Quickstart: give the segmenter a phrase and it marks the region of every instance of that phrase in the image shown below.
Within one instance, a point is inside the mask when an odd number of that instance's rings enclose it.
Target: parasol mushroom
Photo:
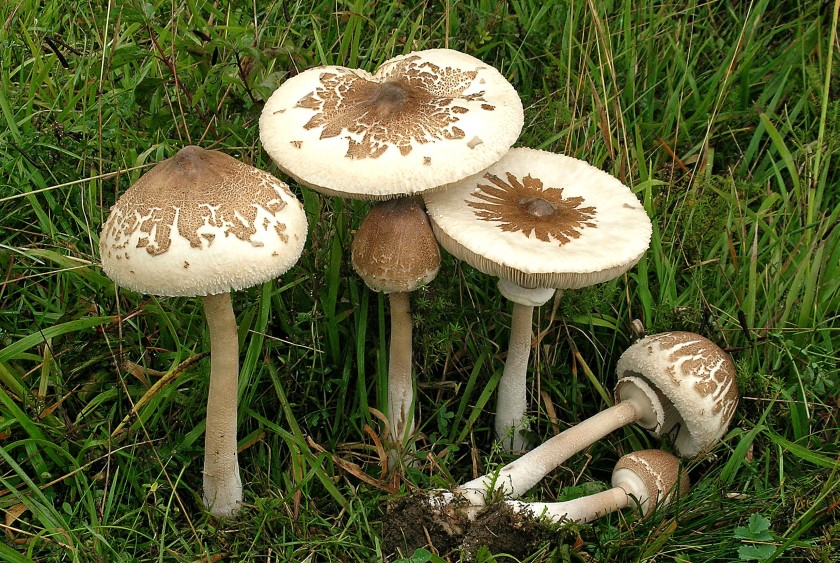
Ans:
[[[738,391],[735,379],[735,365],[729,355],[705,337],[687,332],[665,332],[644,338],[631,345],[620,357],[617,366],[616,404],[551,438],[536,448],[503,467],[498,473],[482,476],[455,489],[473,505],[482,506],[488,491],[494,490],[514,499],[528,490],[572,455],[591,445],[616,429],[635,422],[656,436],[670,435],[676,450],[681,457],[693,457],[711,448],[727,429],[733,417],[738,401]]]
[[[201,296],[211,339],[211,368],[206,420],[203,495],[204,504],[214,516],[231,517],[238,509],[243,495],[237,455],[236,425],[237,421],[238,342],[236,321],[229,292],[262,283],[283,274],[296,263],[302,251],[307,233],[307,222],[302,206],[284,183],[267,173],[245,164],[221,152],[189,146],[182,149],[173,157],[159,163],[128,189],[111,209],[100,236],[100,253],[105,273],[120,286],[139,292],[168,296]]]
[[[637,263],[649,245],[652,227],[644,209],[632,192],[616,178],[578,159],[534,149],[518,148],[511,150],[498,162],[481,172],[458,182],[448,189],[423,195],[436,237],[448,252],[483,272],[498,277],[499,291],[514,304],[508,354],[498,390],[495,428],[497,437],[508,451],[525,449],[527,441],[523,436],[527,398],[526,375],[530,352],[533,309],[549,300],[557,290],[586,287],[618,277]]]
[[[352,263],[355,270],[371,289],[388,294],[391,314],[391,337],[389,351],[388,408],[389,433],[392,440],[403,442],[414,432],[413,413],[414,389],[411,375],[412,349],[412,325],[409,294],[432,280],[437,274],[440,264],[439,249],[421,202],[416,198],[400,198],[384,202],[372,208],[358,229],[352,245]],[[393,467],[396,458],[392,456],[389,460]]]

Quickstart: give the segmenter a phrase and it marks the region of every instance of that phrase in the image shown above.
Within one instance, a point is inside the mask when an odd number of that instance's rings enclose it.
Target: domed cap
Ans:
[[[678,485],[681,496],[689,491],[689,478],[686,472],[680,467],[679,460],[669,453],[658,450],[643,450],[622,456],[615,466],[612,477],[612,486],[623,488],[627,493],[633,495],[638,503],[643,515],[649,515],[659,503],[670,503]]]
[[[430,282],[437,275],[440,265],[440,254],[438,245],[421,202],[418,198],[400,198],[375,204],[361,224],[352,242],[352,266],[372,290],[387,293],[413,291]]]
[[[512,282],[526,288],[579,288],[614,279],[635,265],[648,247],[652,230],[651,223],[639,201],[619,180],[583,161],[559,154],[525,148],[515,148],[486,170],[462,180],[443,190],[423,195],[438,242],[448,251],[483,272]]]
[[[633,378],[639,378],[655,389],[663,404],[664,422],[654,434],[673,436],[675,447],[682,457],[692,457],[712,447],[726,431],[734,415],[738,400],[735,365],[729,355],[707,338],[688,332],[666,332],[644,338],[631,345],[622,355],[617,364],[618,384],[616,388],[617,400],[622,400],[623,386]]]
[[[337,66],[323,66],[307,70],[284,82],[267,101],[260,119],[260,137],[267,152],[284,172],[323,193],[361,199],[385,199],[422,192],[460,179],[479,171],[500,158],[516,140],[523,125],[523,107],[515,90],[496,69],[469,55],[448,49],[432,49],[399,56],[385,62],[375,73]]]
[[[192,296],[216,294],[255,285],[281,275],[296,263],[302,251],[307,233],[307,222],[302,206],[284,183],[271,175],[241,162],[221,152],[188,146],[147,172],[118,199],[103,227],[100,239],[100,252],[105,273],[120,286],[140,292],[168,296]]]

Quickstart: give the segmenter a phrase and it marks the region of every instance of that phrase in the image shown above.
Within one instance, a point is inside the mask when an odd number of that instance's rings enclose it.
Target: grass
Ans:
[[[415,363],[420,389],[420,464],[403,478],[383,472],[378,447],[386,372],[386,301],[366,288],[349,266],[349,242],[367,204],[338,201],[295,186],[310,219],[309,243],[298,266],[276,282],[235,294],[242,358],[239,434],[247,507],[235,521],[218,523],[199,509],[208,340],[199,302],[118,291],[97,266],[98,231],[111,204],[145,170],[189,142],[217,148],[277,174],[258,142],[257,121],[263,102],[286,77],[318,63],[369,68],[410,49],[448,46],[478,56],[502,71],[522,94],[527,120],[518,144],[567,153],[590,161],[631,185],[654,221],[654,238],[646,257],[623,279],[572,293],[538,311],[532,360],[534,429],[539,440],[604,408],[616,359],[629,343],[631,319],[640,318],[649,332],[680,328],[703,333],[727,348],[737,362],[743,398],[734,425],[713,453],[688,463],[694,489],[676,508],[639,521],[627,513],[565,529],[529,557],[528,561],[703,561],[760,560],[833,561],[840,557],[838,462],[840,311],[840,173],[840,72],[836,1],[639,3],[460,0],[422,3],[386,2],[160,2],[70,3],[28,0],[0,5],[0,466],[0,561],[366,561],[382,559],[381,522],[388,501],[415,488],[448,487],[509,459],[491,447],[493,390],[500,375],[509,318],[492,280],[447,256],[437,280],[416,296]],[[627,428],[572,459],[528,496],[547,500],[603,486],[620,453],[656,444],[641,431]],[[511,561],[503,554],[478,553],[481,561]],[[411,561],[436,561],[436,555],[418,552]]]

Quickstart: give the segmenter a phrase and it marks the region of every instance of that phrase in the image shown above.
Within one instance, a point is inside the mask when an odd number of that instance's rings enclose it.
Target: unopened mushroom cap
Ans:
[[[580,160],[559,154],[525,148],[515,148],[486,170],[462,180],[443,190],[423,195],[438,240],[447,251],[485,273],[509,280],[525,288],[579,288],[614,279],[635,265],[648,247],[652,228],[644,208],[628,187],[612,176]]]
[[[265,149],[283,171],[305,184],[323,193],[361,199],[385,199],[422,192],[473,174],[499,159],[515,141],[523,125],[523,107],[516,91],[495,68],[471,56],[450,49],[432,49],[399,56],[385,62],[375,73],[337,66],[323,66],[307,70],[284,82],[267,101],[260,119],[260,136]]]
[[[642,379],[654,388],[663,401],[665,420],[656,435],[670,435],[679,454],[684,457],[691,457],[711,448],[726,431],[733,417],[738,401],[735,366],[730,356],[714,343],[706,338],[690,332],[665,332],[644,338],[631,345],[621,356],[617,365],[618,380],[634,377]]]
[[[171,158],[161,162],[144,175],[118,199],[104,225],[100,239],[100,252],[105,273],[120,286],[140,292],[168,296],[192,296],[216,294],[251,286],[281,275],[296,263],[302,251],[307,233],[307,221],[301,204],[284,183],[271,175],[241,162],[221,152],[188,146]]]
[[[352,263],[355,270],[371,289],[385,293],[414,291],[434,279],[440,267],[440,252],[424,209],[418,198],[401,198],[376,204],[365,218],[357,231],[352,244]]]
[[[612,486],[624,488],[627,493],[632,495],[639,504],[642,514],[646,516],[651,513],[658,504],[670,502],[678,485],[680,495],[687,493],[689,488],[689,479],[687,474],[680,466],[679,460],[669,453],[658,450],[642,450],[621,457],[614,468],[612,479]]]

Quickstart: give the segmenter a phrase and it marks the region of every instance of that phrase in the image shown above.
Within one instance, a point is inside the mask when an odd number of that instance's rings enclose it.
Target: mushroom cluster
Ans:
[[[285,174],[325,195],[377,201],[360,224],[352,244],[351,264],[370,289],[389,295],[391,321],[387,402],[389,465],[396,466],[414,439],[414,387],[412,371],[412,323],[409,294],[435,279],[441,263],[439,246],[482,272],[497,277],[499,292],[514,303],[509,347],[498,391],[495,431],[507,451],[526,450],[527,379],[533,311],[561,291],[605,282],[625,273],[641,259],[650,242],[652,227],[646,212],[629,187],[597,168],[568,156],[513,146],[524,123],[524,110],[516,91],[496,69],[468,55],[447,49],[431,49],[392,58],[374,73],[337,66],[316,67],[289,79],[267,100],[259,123],[262,145]],[[141,177],[114,205],[99,237],[103,269],[118,285],[136,291],[169,296],[202,296],[212,353],[206,422],[203,503],[214,516],[229,517],[240,508],[243,496],[237,453],[238,339],[230,292],[270,280],[292,268],[303,250],[308,224],[301,204],[282,181],[220,152],[188,146]],[[447,534],[460,533],[496,500],[512,513],[552,520],[585,522],[633,505],[645,516],[687,490],[688,479],[675,456],[655,449],[627,454],[616,465],[610,490],[559,504],[516,500],[571,456],[618,429],[634,422],[658,437],[666,437],[679,457],[693,457],[711,448],[730,424],[739,398],[732,358],[708,339],[688,332],[668,332],[641,339],[629,347],[617,362],[616,404],[555,436],[500,469],[447,491],[434,491],[419,500],[420,508],[431,512]]]
[[[387,411],[389,440],[395,454],[414,432],[414,388],[412,372],[412,328],[409,293],[432,281],[440,266],[440,254],[421,200],[409,196],[434,191],[484,169],[502,157],[518,137],[524,121],[523,107],[516,91],[496,69],[471,56],[449,49],[432,49],[399,56],[384,62],[375,73],[338,66],[323,66],[307,70],[284,82],[267,101],[260,120],[260,135],[264,148],[285,173],[325,195],[371,200],[390,200],[375,204],[361,224],[352,245],[352,266],[372,290],[389,294],[391,321]],[[400,457],[392,454],[389,463],[394,467]]]
[[[569,458],[622,426],[636,422],[656,436],[670,435],[675,450],[681,457],[690,458],[710,449],[726,430],[733,417],[738,400],[734,363],[726,353],[705,337],[685,332],[667,332],[641,339],[627,349],[618,361],[616,393],[617,404],[562,432],[498,470],[467,482],[450,491],[433,491],[416,501],[445,523],[440,526],[442,533],[461,532],[466,523],[474,519],[490,502],[501,498],[508,507],[518,512],[526,511],[555,520],[589,521],[605,513],[625,507],[632,495],[644,515],[660,500],[665,500],[675,483],[687,488],[688,479],[679,475],[677,458],[663,452],[630,454],[617,466],[611,490],[567,503],[524,503],[516,500]],[[664,473],[625,481],[628,472],[618,470],[653,465],[667,467]],[[393,522],[405,520],[396,514]]]

